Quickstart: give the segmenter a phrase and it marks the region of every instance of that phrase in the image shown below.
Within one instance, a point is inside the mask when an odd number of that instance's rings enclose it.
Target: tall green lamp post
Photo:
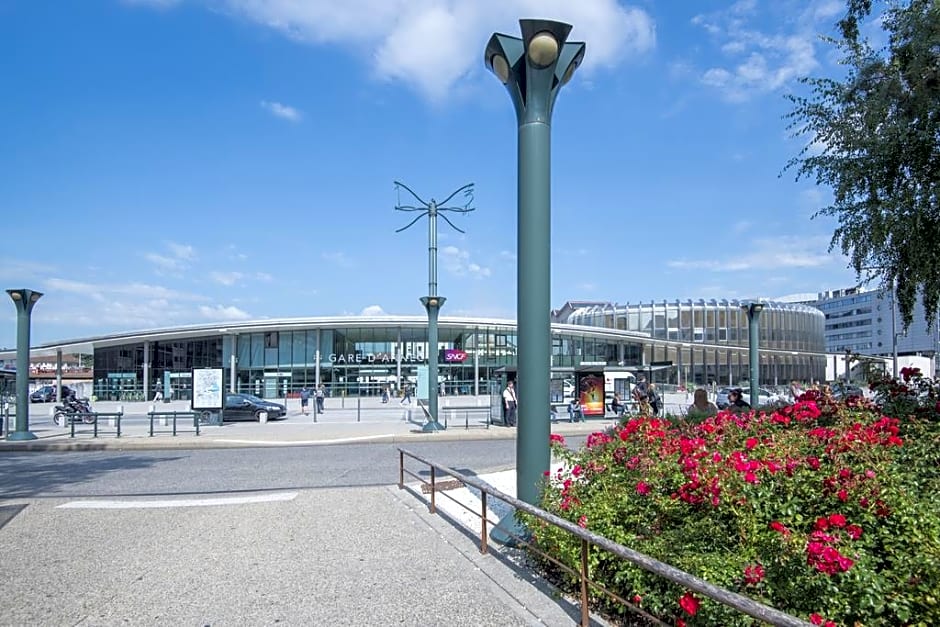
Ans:
[[[749,341],[749,370],[750,392],[750,404],[752,408],[757,408],[759,399],[759,317],[764,305],[761,303],[750,303],[741,306],[742,310],[746,313],[748,321]]]
[[[485,65],[507,88],[515,110],[518,128],[518,188],[517,339],[518,343],[517,392],[519,402],[516,454],[517,497],[530,504],[538,504],[541,483],[550,465],[549,439],[550,435],[549,411],[551,363],[550,288],[550,157],[551,119],[555,101],[561,87],[567,83],[583,59],[586,44],[566,41],[573,26],[560,22],[537,19],[521,19],[522,39],[498,33],[492,35],[485,49]]]
[[[430,202],[426,202],[407,186],[399,181],[395,181],[396,190],[404,189],[419,202],[420,206],[397,204],[394,209],[407,212],[414,211],[421,212],[410,223],[395,232],[401,232],[412,226],[422,217],[428,216],[429,280],[428,295],[420,299],[428,314],[428,358],[429,372],[428,401],[429,419],[421,430],[428,432],[444,430],[438,419],[438,313],[446,299],[437,294],[437,218],[441,216],[452,228],[461,233],[465,232],[453,224],[443,212],[469,213],[475,209],[470,206],[473,200],[473,182],[462,186],[440,203],[432,198]],[[445,205],[456,195],[462,191],[466,201],[463,207],[449,207]]]
[[[31,440],[36,439],[36,435],[29,431],[29,389],[30,339],[30,319],[32,310],[35,304],[43,294],[29,289],[8,289],[7,292],[13,301],[17,311],[17,367],[15,388],[16,392],[16,413],[14,430],[8,433],[8,440]]]

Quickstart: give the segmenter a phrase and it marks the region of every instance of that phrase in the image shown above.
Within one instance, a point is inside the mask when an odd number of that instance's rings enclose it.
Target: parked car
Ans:
[[[35,403],[56,402],[56,387],[52,385],[44,385],[39,388],[30,394],[30,401]],[[62,386],[62,398],[64,399],[69,397],[72,391],[66,386]]]
[[[858,398],[864,396],[864,391],[857,385],[842,383],[836,383],[831,386],[831,393],[834,400],[846,400],[850,398]]]
[[[741,392],[741,396],[744,401],[750,403],[750,389],[735,386],[720,388],[717,394],[715,403],[718,409],[727,409],[729,405],[728,399],[728,395],[731,390],[735,389]],[[762,407],[774,404],[782,404],[788,402],[785,397],[766,388],[759,388],[757,407]]]
[[[274,420],[286,417],[286,409],[284,405],[265,400],[253,395],[236,393],[226,395],[223,416],[223,421],[260,421],[261,413],[266,411],[268,420]]]

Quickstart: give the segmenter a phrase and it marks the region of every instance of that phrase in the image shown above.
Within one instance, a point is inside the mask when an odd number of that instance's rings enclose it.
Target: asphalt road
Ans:
[[[0,456],[0,493],[6,498],[82,497],[97,496],[212,494],[270,490],[389,485],[397,483],[399,458],[396,445],[381,443],[306,447],[132,451],[9,453]],[[407,448],[420,455],[468,473],[481,473],[514,467],[516,443],[512,440],[463,440],[408,444]]]
[[[429,511],[418,493],[396,489],[398,456],[396,447],[387,443],[305,447],[53,453],[6,453],[0,456],[0,583],[5,593],[0,625],[312,625],[537,625],[573,624],[578,608],[533,584],[528,574],[496,554],[480,555],[475,538]],[[413,452],[468,472],[485,473],[514,466],[515,442],[508,440],[412,443]]]

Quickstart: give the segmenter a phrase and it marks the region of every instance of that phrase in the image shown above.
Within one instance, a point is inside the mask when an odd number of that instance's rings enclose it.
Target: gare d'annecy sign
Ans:
[[[329,356],[330,363],[337,364],[395,364],[399,361],[394,356],[389,353],[359,353],[343,354],[331,353]],[[463,363],[467,358],[467,353],[459,349],[446,349],[442,351],[443,363]],[[427,359],[423,357],[419,357],[408,355],[401,355],[401,363],[426,363]]]

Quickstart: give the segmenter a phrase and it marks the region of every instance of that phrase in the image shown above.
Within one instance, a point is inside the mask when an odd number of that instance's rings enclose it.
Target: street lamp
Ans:
[[[421,213],[409,223],[395,232],[401,232],[412,226],[421,218],[427,215],[429,219],[428,233],[429,245],[429,284],[428,295],[419,299],[428,314],[428,353],[429,373],[428,400],[429,418],[421,431],[430,432],[444,430],[438,419],[438,313],[446,299],[437,294],[437,219],[438,215],[459,233],[465,232],[456,226],[441,212],[453,211],[459,213],[467,213],[474,210],[470,205],[473,201],[473,183],[466,184],[455,191],[439,204],[433,197],[430,202],[426,202],[402,182],[394,181],[397,190],[404,189],[419,202],[421,206],[403,205],[399,202],[395,210],[408,212],[416,211]],[[463,207],[448,207],[444,205],[462,191],[466,201]]]
[[[551,351],[550,300],[550,160],[551,119],[554,103],[561,87],[568,82],[583,59],[586,44],[566,41],[573,26],[564,23],[538,19],[521,19],[520,24],[522,39],[495,32],[485,48],[485,64],[508,90],[516,113],[518,139],[517,262],[517,331],[518,345],[517,392],[519,400],[517,445],[517,497],[533,505],[538,504],[541,484],[550,464],[550,414],[546,405],[550,397]]]
[[[748,303],[740,306],[747,316],[748,321],[749,339],[749,365],[750,399],[751,407],[756,409],[759,397],[759,316],[764,307],[763,303]]]
[[[8,431],[8,440],[31,440],[36,439],[36,435],[29,431],[29,394],[28,390],[29,378],[30,350],[30,320],[31,312],[35,304],[43,294],[29,289],[8,289],[7,292],[13,301],[17,311],[17,367],[15,388],[16,392],[16,405],[15,426],[12,432]]]

